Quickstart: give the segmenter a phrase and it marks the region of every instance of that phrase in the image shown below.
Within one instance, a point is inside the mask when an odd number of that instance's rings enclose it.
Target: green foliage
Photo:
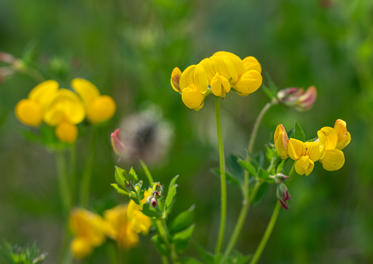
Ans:
[[[45,260],[47,255],[43,253],[40,253],[40,251],[35,244],[29,247],[20,247],[16,245],[12,245],[9,243],[4,243],[0,248],[0,255],[6,260],[8,264],[39,264],[44,263]]]

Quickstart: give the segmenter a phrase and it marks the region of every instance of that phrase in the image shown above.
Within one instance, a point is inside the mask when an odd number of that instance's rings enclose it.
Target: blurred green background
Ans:
[[[317,86],[319,98],[311,111],[299,113],[281,106],[273,107],[264,119],[255,148],[260,151],[271,137],[276,125],[281,123],[290,128],[296,120],[303,126],[309,138],[314,137],[321,126],[332,125],[338,117],[345,120],[352,135],[352,142],[345,151],[346,163],[343,169],[332,173],[321,170],[319,164],[309,177],[296,177],[290,188],[291,198],[289,211],[282,210],[273,234],[264,252],[260,263],[373,263],[373,160],[373,2],[369,0],[303,0],[261,1],[211,0],[207,1],[165,0],[122,1],[118,0],[64,0],[1,0],[0,5],[0,50],[27,59],[48,78],[57,80],[67,88],[73,77],[87,78],[96,84],[102,92],[113,96],[119,106],[115,118],[106,127],[101,127],[96,152],[90,207],[99,211],[124,201],[111,187],[115,158],[112,154],[109,138],[111,131],[118,127],[121,119],[151,103],[158,105],[166,119],[174,126],[174,138],[165,162],[151,168],[155,177],[166,183],[176,174],[181,174],[175,213],[185,210],[192,204],[196,205],[196,229],[192,240],[213,251],[216,239],[219,221],[219,179],[210,172],[210,168],[217,167],[217,156],[213,100],[208,98],[204,108],[198,112],[188,110],[170,86],[169,79],[172,68],[177,65],[182,69],[219,50],[231,51],[242,57],[252,55],[258,58],[264,71],[280,88]],[[26,140],[22,135],[23,126],[14,117],[14,106],[38,82],[25,75],[17,74],[0,83],[0,239],[20,244],[36,242],[43,252],[48,252],[47,263],[56,263],[62,241],[63,221],[55,171],[55,157],[41,146]],[[262,89],[246,98],[231,93],[223,103],[223,132],[227,155],[231,153],[242,155],[247,145],[249,133],[257,114],[268,99]],[[275,189],[269,189],[261,203],[251,209],[237,248],[244,253],[253,252],[265,228],[275,202]],[[128,263],[160,263],[160,258],[148,237],[143,237],[138,247],[126,253]],[[235,186],[229,186],[228,215],[228,233],[232,230],[240,208],[241,198]],[[88,137],[83,134],[78,141],[78,179],[88,152]],[[88,263],[105,263],[105,251],[98,248]],[[192,242],[187,253],[195,254],[196,250]]]

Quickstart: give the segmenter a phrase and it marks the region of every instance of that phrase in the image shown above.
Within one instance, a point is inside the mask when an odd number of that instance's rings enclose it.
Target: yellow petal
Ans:
[[[113,99],[109,96],[104,95],[96,98],[90,103],[86,106],[87,116],[90,122],[95,123],[100,123],[109,120],[114,114],[116,110],[116,105]]]
[[[235,70],[235,75],[236,73],[238,78],[231,81],[235,83],[238,79],[245,71],[243,62],[240,58],[240,57],[230,52],[224,51],[218,51],[212,56],[222,56],[229,60],[232,64],[233,65]]]
[[[88,104],[93,100],[101,94],[94,84],[87,80],[80,78],[76,78],[72,80],[72,85],[73,89],[77,92],[82,99],[85,104]]]
[[[256,58],[252,56],[249,56],[245,58],[244,57],[243,62],[245,70],[246,71],[251,70],[255,70],[259,72],[260,74],[262,71],[262,70],[261,66],[259,62]]]
[[[70,144],[75,142],[77,138],[78,134],[78,130],[76,126],[76,125],[66,122],[62,122],[56,127],[56,131],[55,131],[57,138],[63,142],[70,143]]]
[[[59,85],[56,81],[52,80],[48,80],[39,84],[33,88],[29,94],[29,99],[36,102],[40,104],[43,109],[45,109],[50,103],[54,98],[58,90]]]
[[[190,65],[183,71],[180,77],[179,86],[181,91],[186,88],[192,84],[193,84],[194,78],[194,74],[196,66],[197,65]]]
[[[341,150],[337,149],[333,149],[331,150],[326,150],[321,160],[320,160],[324,169],[328,171],[334,171],[338,170],[344,166],[345,160],[344,154]]]
[[[216,72],[222,75],[229,80],[230,80],[234,83],[237,82],[239,75],[239,74],[236,69],[234,64],[228,57],[220,55],[221,56],[215,56],[217,55],[211,57],[212,61],[213,60]]]
[[[228,80],[223,76],[218,73],[216,73],[216,74],[211,81],[211,88],[212,92],[215,96],[219,96],[224,98],[227,93],[231,90],[231,86]]]
[[[73,124],[77,124],[84,120],[85,115],[85,111],[82,102],[77,95],[73,92],[69,90],[65,89],[60,89],[57,93],[54,99],[50,104],[46,110],[44,116],[44,121],[48,124],[54,126],[59,124],[63,122],[68,122]]]
[[[295,168],[296,172],[300,175],[304,175],[308,176],[312,171],[314,167],[314,162],[307,156],[302,156],[300,159],[295,162]]]
[[[75,259],[81,259],[91,254],[93,249],[93,247],[85,240],[81,238],[75,238],[71,243],[71,250]]]
[[[196,88],[192,85],[191,86],[186,88],[182,90],[182,100],[185,105],[189,108],[197,111],[201,109],[203,106],[204,99],[204,95]]]
[[[288,136],[284,127],[282,124],[279,124],[276,128],[274,135],[274,141],[275,147],[278,153],[282,159],[286,159],[288,156],[288,140],[289,142]]]
[[[297,160],[302,156],[305,154],[305,143],[299,140],[292,138],[291,137],[288,143],[288,153],[291,159],[296,160]]]
[[[26,125],[33,126],[39,126],[42,122],[42,109],[40,104],[36,102],[29,99],[23,99],[17,103],[15,110],[16,117],[17,117],[19,121]]]
[[[338,139],[338,136],[334,128],[330,127],[322,127],[317,133],[319,140],[321,148],[322,153],[323,152],[326,150],[328,150],[336,148]]]
[[[202,94],[206,93],[208,89],[208,81],[207,74],[203,66],[198,64],[195,68],[194,75],[193,83]]]
[[[244,73],[240,78],[233,88],[241,95],[244,96],[248,95],[254,92],[258,89],[259,89],[262,83],[262,78],[261,73],[255,70],[249,70]]]
[[[179,84],[181,73],[180,69],[177,67],[175,67],[172,72],[171,75],[171,77],[170,82],[172,87],[174,91],[179,92],[180,92],[180,88]]]
[[[340,119],[339,119],[335,121],[334,128],[338,136],[337,148],[342,150],[344,148],[349,144],[351,140],[351,136],[349,132],[347,131],[346,122]]]
[[[306,155],[308,155],[313,162],[314,160],[314,162],[319,160],[321,156],[321,150],[320,143],[316,141],[314,142],[306,142],[305,145],[305,149]]]
[[[198,64],[200,65],[204,68],[207,75],[208,82],[210,83],[211,79],[215,76],[216,72],[213,61],[209,58],[205,58]]]

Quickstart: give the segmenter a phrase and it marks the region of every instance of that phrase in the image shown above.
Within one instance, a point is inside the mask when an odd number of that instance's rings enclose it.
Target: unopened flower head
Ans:
[[[288,202],[290,199],[290,197],[287,186],[283,183],[280,183],[279,185],[278,183],[276,195],[282,207],[287,210],[288,208]]]
[[[278,92],[277,96],[280,102],[288,106],[293,108],[298,111],[305,111],[311,109],[317,97],[317,91],[315,86],[310,86],[305,92],[303,88],[295,88],[295,87],[282,90]]]
[[[233,53],[224,51],[215,52],[211,57],[204,59],[197,64],[187,67],[182,73],[177,66],[172,72],[170,81],[172,88],[177,92],[181,94],[182,101],[188,108],[199,111],[203,106],[205,98],[211,92],[216,96],[224,98],[226,94],[230,92],[232,87],[238,94],[245,96],[254,92],[262,85],[261,67],[257,59],[251,56],[244,58],[243,60]]]
[[[163,159],[168,152],[172,138],[172,130],[171,126],[167,121],[163,119],[158,109],[154,107],[151,107],[143,111],[126,117],[121,123],[120,130],[116,130],[112,135],[112,142],[114,142],[114,150],[122,161],[129,163],[135,163],[141,160],[148,164],[153,164],[158,163],[163,160]]]

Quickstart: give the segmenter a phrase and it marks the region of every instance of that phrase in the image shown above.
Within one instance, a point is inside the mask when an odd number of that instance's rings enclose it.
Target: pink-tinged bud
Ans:
[[[170,82],[172,87],[175,91],[180,93],[181,91],[179,84],[181,75],[182,74],[181,70],[177,67],[175,67],[172,72]]]
[[[311,109],[317,97],[317,91],[315,87],[311,85],[305,92],[303,88],[289,88],[282,90],[280,90],[277,94],[280,103],[282,103],[290,107],[294,107],[296,111],[305,111]]]
[[[276,128],[274,135],[274,142],[276,150],[282,159],[286,159],[288,156],[288,143],[289,141],[287,133],[283,125],[281,124],[279,124]]]
[[[0,83],[1,83],[9,77],[14,73],[14,70],[12,68],[8,67],[0,67]]]
[[[277,190],[276,195],[283,208],[287,210],[288,208],[288,202],[290,199],[290,197],[287,186],[283,183],[281,183],[277,186]]]
[[[124,145],[121,139],[120,129],[119,128],[112,132],[111,135],[111,142],[113,150],[115,154],[120,155],[123,153],[124,149]]]
[[[16,60],[11,54],[3,52],[0,52],[0,62],[11,64],[13,64],[15,61]]]
[[[157,200],[153,197],[151,200],[151,205],[155,208],[157,205]]]

